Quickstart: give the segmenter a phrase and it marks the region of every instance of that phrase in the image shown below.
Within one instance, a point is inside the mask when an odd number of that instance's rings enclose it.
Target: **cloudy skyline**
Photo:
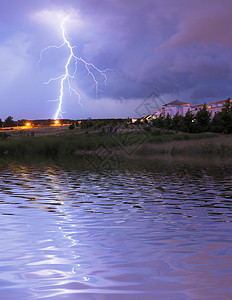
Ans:
[[[1,79],[0,90],[0,99],[1,103],[0,116],[3,120],[10,114],[16,119],[52,118],[57,110],[58,103],[53,101],[59,97],[60,81],[53,81],[48,85],[43,84],[52,77],[57,77],[64,73],[65,64],[69,55],[68,48],[50,49],[45,52],[38,66],[41,50],[50,45],[62,45],[62,34],[59,22],[59,16],[67,16],[66,29],[72,46],[76,46],[74,54],[92,63],[101,70],[110,69],[106,73],[109,80],[106,86],[100,73],[95,73],[100,91],[96,97],[94,82],[83,65],[78,62],[76,78],[71,80],[72,86],[81,94],[81,106],[74,92],[70,95],[66,85],[64,90],[63,117],[78,119],[90,117],[95,118],[138,116],[138,108],[151,92],[155,92],[155,103],[161,104],[177,99],[195,104],[225,99],[232,95],[232,56],[231,52],[232,42],[230,26],[230,12],[232,8],[232,2],[228,0],[187,0],[143,0],[78,0],[50,0],[32,1],[0,0],[1,5],[0,16],[0,75]],[[74,70],[75,65],[70,65],[70,72]]]

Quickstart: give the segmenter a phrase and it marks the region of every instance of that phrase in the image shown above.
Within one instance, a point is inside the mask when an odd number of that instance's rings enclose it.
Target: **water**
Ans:
[[[200,299],[232,299],[232,176],[231,169],[226,165],[209,170],[187,166],[178,169],[174,166],[168,169],[159,169],[151,171],[112,171],[90,172],[51,166],[28,166],[14,164],[0,167],[0,299],[89,299],[169,299],[173,300]]]

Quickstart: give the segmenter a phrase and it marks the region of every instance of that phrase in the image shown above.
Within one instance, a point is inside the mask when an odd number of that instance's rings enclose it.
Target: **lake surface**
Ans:
[[[204,299],[216,300],[232,299],[232,168],[225,163],[214,168],[195,167],[191,165],[177,165],[150,170],[108,170],[96,172],[64,167],[16,164],[0,167],[0,299],[55,299],[169,299],[173,300]]]

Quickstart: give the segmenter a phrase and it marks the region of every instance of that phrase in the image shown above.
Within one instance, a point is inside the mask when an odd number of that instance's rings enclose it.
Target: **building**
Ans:
[[[155,119],[159,117],[160,115],[165,117],[169,114],[171,118],[177,113],[178,113],[184,117],[188,110],[190,110],[194,116],[204,107],[204,104],[195,105],[190,107],[190,103],[184,102],[177,100],[175,100],[171,102],[166,104],[159,110],[154,111],[152,118]],[[209,112],[211,112],[211,118],[213,118],[216,113],[221,111],[225,104],[228,99],[227,100],[217,101],[212,103],[208,105],[206,103],[206,107]],[[229,98],[231,105],[232,107],[232,99]]]
[[[199,104],[201,105],[197,105],[191,106],[191,111],[193,115],[196,115],[204,106],[204,104]],[[211,105],[206,105],[207,110],[210,112],[211,112]]]
[[[169,114],[171,118],[177,113],[178,113],[183,116],[185,116],[186,112],[190,109],[190,103],[184,102],[182,102],[178,100],[175,100],[171,102],[164,105],[163,108],[163,113],[165,117]]]
[[[161,109],[159,110],[155,110],[152,116],[154,120],[155,119],[160,117],[159,116],[161,115]]]
[[[211,112],[211,118],[213,118],[217,112],[221,112],[227,100],[223,100],[219,101],[213,102],[209,105],[206,105],[207,110],[210,112]],[[203,108],[204,104],[199,104],[201,105],[197,105],[191,106],[191,111],[195,116],[199,110],[200,111]],[[232,101],[229,97],[231,103],[232,105]]]
[[[211,104],[211,110],[212,114],[211,116],[213,119],[214,115],[218,112],[221,112],[222,109],[228,99],[226,100],[219,101],[213,102]],[[232,104],[232,100],[229,98],[231,104]]]
[[[153,118],[152,115],[148,115],[144,117],[139,120],[143,123],[146,122],[151,122]]]

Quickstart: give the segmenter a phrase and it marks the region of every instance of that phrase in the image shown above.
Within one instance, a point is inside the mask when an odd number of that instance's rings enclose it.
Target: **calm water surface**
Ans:
[[[231,170],[227,165],[219,167],[213,171],[202,168],[183,167],[182,172],[173,168],[154,171],[112,171],[92,172],[56,167],[10,165],[0,167],[0,299],[80,299],[172,299],[176,300],[201,299],[219,300],[232,299],[232,175]]]

